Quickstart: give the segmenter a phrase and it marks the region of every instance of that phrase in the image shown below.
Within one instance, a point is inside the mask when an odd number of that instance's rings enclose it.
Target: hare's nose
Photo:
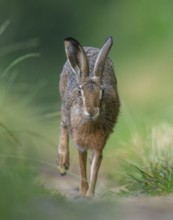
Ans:
[[[99,113],[99,108],[95,108],[95,109],[91,111],[92,110],[88,111],[84,111],[85,116],[92,119],[93,118],[95,118]]]

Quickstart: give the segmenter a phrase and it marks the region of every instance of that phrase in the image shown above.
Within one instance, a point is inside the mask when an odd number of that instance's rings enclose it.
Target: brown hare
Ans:
[[[81,177],[80,194],[83,196],[90,196],[94,195],[95,187],[99,169],[102,159],[102,152],[108,138],[113,129],[118,117],[120,104],[117,89],[117,82],[114,71],[112,62],[108,55],[113,43],[112,37],[108,37],[101,50],[90,47],[82,47],[78,41],[70,37],[64,40],[66,56],[67,56],[67,61],[63,68],[60,79],[60,92],[62,100],[60,134],[57,163],[60,174],[64,175],[69,166],[69,136],[71,137],[74,143],[78,147]],[[92,151],[92,155],[89,185],[87,179],[87,172],[86,168],[87,160],[87,155],[88,150]]]

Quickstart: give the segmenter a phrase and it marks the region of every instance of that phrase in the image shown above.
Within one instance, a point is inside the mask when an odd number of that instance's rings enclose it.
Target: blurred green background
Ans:
[[[105,148],[103,163],[100,172],[101,177],[109,183],[103,191],[107,193],[127,184],[126,177],[130,171],[126,165],[128,161],[144,167],[151,158],[160,158],[161,153],[155,152],[162,152],[166,149],[172,150],[173,140],[172,134],[173,118],[173,104],[172,100],[173,94],[172,84],[173,80],[173,67],[172,63],[173,51],[173,2],[169,0],[133,0],[83,1],[75,0],[67,1],[45,0],[41,1],[11,0],[0,0],[0,201],[1,217],[8,219],[19,219],[22,215],[27,219],[31,211],[33,218],[56,218],[58,214],[56,207],[67,206],[68,213],[64,219],[74,211],[72,204],[65,200],[60,190],[49,189],[45,186],[49,180],[59,178],[56,168],[55,160],[59,134],[60,100],[58,86],[60,72],[66,59],[64,51],[63,40],[66,36],[71,36],[79,40],[83,46],[101,47],[107,36],[112,35],[114,40],[114,45],[110,54],[115,68],[122,105],[119,120],[115,130]],[[72,177],[78,174],[76,149],[72,146],[71,150],[72,156],[71,161]],[[48,177],[45,184],[38,178],[46,173]],[[99,215],[94,214],[92,209],[94,219],[101,219]],[[73,214],[73,218],[80,217],[80,212],[77,215]],[[61,220],[64,213],[61,208]],[[96,204],[97,208],[103,204]]]

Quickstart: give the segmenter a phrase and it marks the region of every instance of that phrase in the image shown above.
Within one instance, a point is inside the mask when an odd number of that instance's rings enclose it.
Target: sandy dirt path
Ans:
[[[116,219],[127,220],[145,220],[149,219],[154,220],[173,220],[173,196],[157,197],[140,196],[138,197],[128,197],[115,199],[116,209],[119,217],[114,218]],[[48,170],[42,174],[41,178],[46,187],[53,192],[59,193],[71,201],[80,199],[79,192],[78,194],[79,188],[78,189],[80,179],[79,176],[73,176],[69,174],[62,177],[58,172]],[[96,196],[93,201],[99,201],[103,199],[105,202],[105,199],[103,195],[106,190],[106,182],[103,177],[98,177],[102,179],[98,182]],[[76,172],[71,172],[74,173]]]

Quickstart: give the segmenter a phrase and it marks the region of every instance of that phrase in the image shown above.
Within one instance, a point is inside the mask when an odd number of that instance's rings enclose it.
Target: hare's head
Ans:
[[[101,103],[104,90],[103,86],[102,85],[102,74],[104,69],[104,65],[107,58],[113,42],[112,37],[108,37],[105,43],[98,54],[98,57],[97,57],[93,68],[89,68],[89,64],[86,53],[85,52],[83,48],[78,41],[70,37],[65,39],[64,44],[65,42],[65,49],[68,61],[72,70],[76,75],[77,80],[78,84],[78,97],[80,100],[84,117],[88,119],[89,120],[94,120],[99,116],[100,112]],[[88,72],[92,70],[92,73]]]

